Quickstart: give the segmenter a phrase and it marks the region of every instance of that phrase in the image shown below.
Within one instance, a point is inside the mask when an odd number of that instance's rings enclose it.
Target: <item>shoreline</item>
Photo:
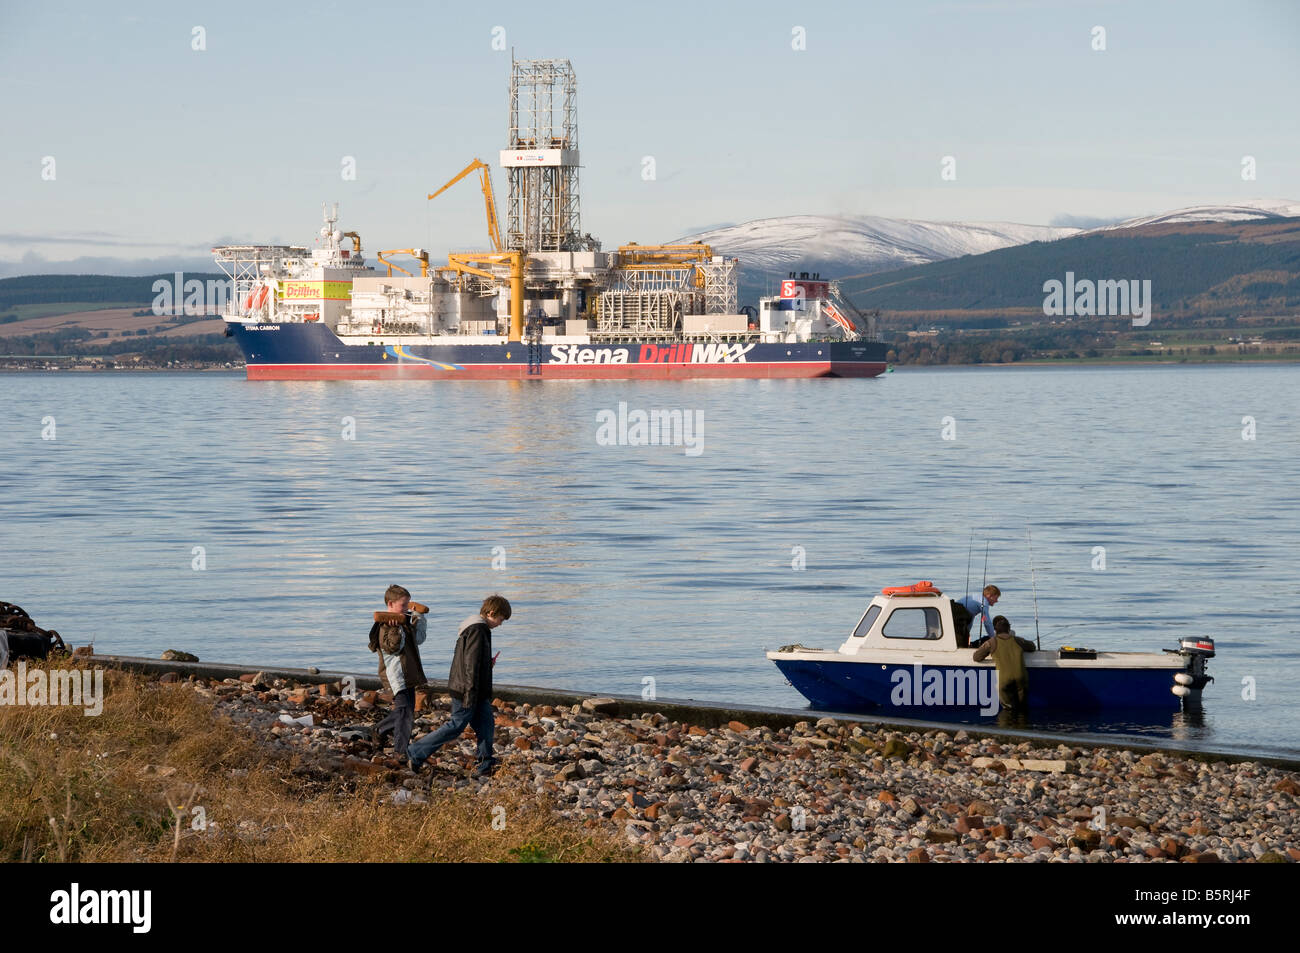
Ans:
[[[1250,753],[1218,748],[1191,748],[1169,743],[1167,739],[1140,739],[1129,736],[1112,736],[1090,732],[1058,732],[1034,729],[1003,728],[993,724],[970,724],[883,717],[862,713],[741,705],[688,698],[658,698],[649,700],[634,696],[538,686],[495,684],[494,697],[508,702],[533,705],[571,706],[597,696],[609,700],[608,711],[620,717],[651,710],[707,727],[720,727],[734,720],[774,728],[789,728],[804,720],[829,718],[838,723],[869,726],[873,729],[910,732],[959,731],[999,741],[1066,744],[1075,747],[1102,747],[1166,755],[1200,761],[1250,762],[1300,772],[1300,755]],[[338,671],[256,666],[242,663],[186,662],[118,655],[93,655],[95,660],[153,677],[175,671],[179,676],[221,680],[256,675],[309,685],[338,682],[351,677],[358,691],[380,691],[378,676]],[[432,692],[446,694],[446,680],[429,679],[427,683]]]
[[[372,744],[367,728],[384,714],[379,693],[368,690],[346,700],[327,673],[307,673],[315,687],[260,671],[235,677],[182,680],[172,662],[173,670],[156,677],[160,687],[193,691],[277,756],[291,757],[315,772],[364,775],[391,789],[382,801],[396,811],[425,811],[444,793],[464,794],[487,808],[509,790],[536,797],[559,823],[622,840],[644,860],[664,862],[907,862],[1147,863],[1300,862],[1300,775],[1252,761],[1207,761],[1155,752],[1140,755],[1116,746],[1091,748],[1024,741],[1013,745],[935,727],[904,732],[828,717],[775,727],[734,719],[709,727],[659,701],[622,701],[593,696],[571,705],[509,700],[506,685],[494,692],[496,773],[489,779],[475,779],[472,732],[441,749],[418,775]],[[445,723],[452,699],[435,690],[417,695],[414,740]]]

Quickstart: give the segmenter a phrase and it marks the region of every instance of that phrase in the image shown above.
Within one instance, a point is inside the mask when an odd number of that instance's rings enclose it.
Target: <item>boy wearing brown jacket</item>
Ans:
[[[379,677],[383,686],[393,697],[393,708],[389,715],[370,730],[375,743],[381,743],[385,734],[392,733],[395,753],[399,759],[406,759],[414,721],[414,698],[416,689],[427,682],[422,668],[419,647],[426,639],[426,607],[410,601],[410,592],[401,586],[392,584],[385,592],[386,612],[375,612],[374,622],[369,634],[369,649],[379,655]]]

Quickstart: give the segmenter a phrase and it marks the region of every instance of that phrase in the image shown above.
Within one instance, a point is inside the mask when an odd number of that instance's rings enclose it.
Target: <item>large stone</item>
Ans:
[[[1072,831],[1068,841],[1071,846],[1077,846],[1086,853],[1098,848],[1101,841],[1100,831],[1084,826],[1078,826]]]
[[[910,745],[898,738],[890,738],[885,744],[882,750],[882,755],[886,758],[905,758],[912,750]]]
[[[194,663],[199,661],[198,657],[190,653],[172,649],[163,652],[160,657],[163,660]]]
[[[609,715],[616,715],[619,710],[619,704],[615,699],[607,697],[585,698],[582,703],[582,709],[587,712]]]

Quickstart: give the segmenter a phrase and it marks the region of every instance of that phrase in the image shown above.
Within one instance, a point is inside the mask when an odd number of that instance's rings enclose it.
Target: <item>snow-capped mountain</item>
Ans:
[[[1300,216],[1300,202],[1282,199],[1263,199],[1186,207],[1155,215],[1142,216],[1094,229],[1000,223],[933,222],[872,216],[850,217],[807,215],[762,219],[708,230],[676,240],[683,243],[698,241],[711,245],[717,253],[740,259],[742,291],[765,293],[790,271],[817,271],[829,279],[868,274],[995,250],[1034,241],[1050,241],[1071,236],[1158,224],[1209,221],[1239,222]]]
[[[1236,222],[1286,218],[1300,216],[1300,203],[1284,199],[1260,199],[1221,204],[1192,206],[1158,214],[1138,217],[1089,230],[1097,232],[1159,224],[1186,223],[1205,221]]]
[[[714,229],[676,240],[682,243],[701,241],[713,247],[717,253],[741,259],[742,273],[778,272],[783,275],[792,269],[818,271],[829,277],[880,271],[990,251],[1033,241],[1048,241],[1078,233],[1081,229],[1001,223],[930,222],[869,216],[852,218],[808,215],[765,219]]]

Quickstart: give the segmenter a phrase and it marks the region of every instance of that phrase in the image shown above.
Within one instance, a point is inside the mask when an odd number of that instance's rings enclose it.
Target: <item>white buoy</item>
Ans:
[[[1171,691],[1177,696],[1181,698],[1188,696],[1192,691],[1185,685],[1178,684],[1171,687]]]
[[[1186,686],[1191,686],[1194,682],[1194,678],[1186,673],[1177,673],[1174,677],[1175,682],[1179,685]]]

